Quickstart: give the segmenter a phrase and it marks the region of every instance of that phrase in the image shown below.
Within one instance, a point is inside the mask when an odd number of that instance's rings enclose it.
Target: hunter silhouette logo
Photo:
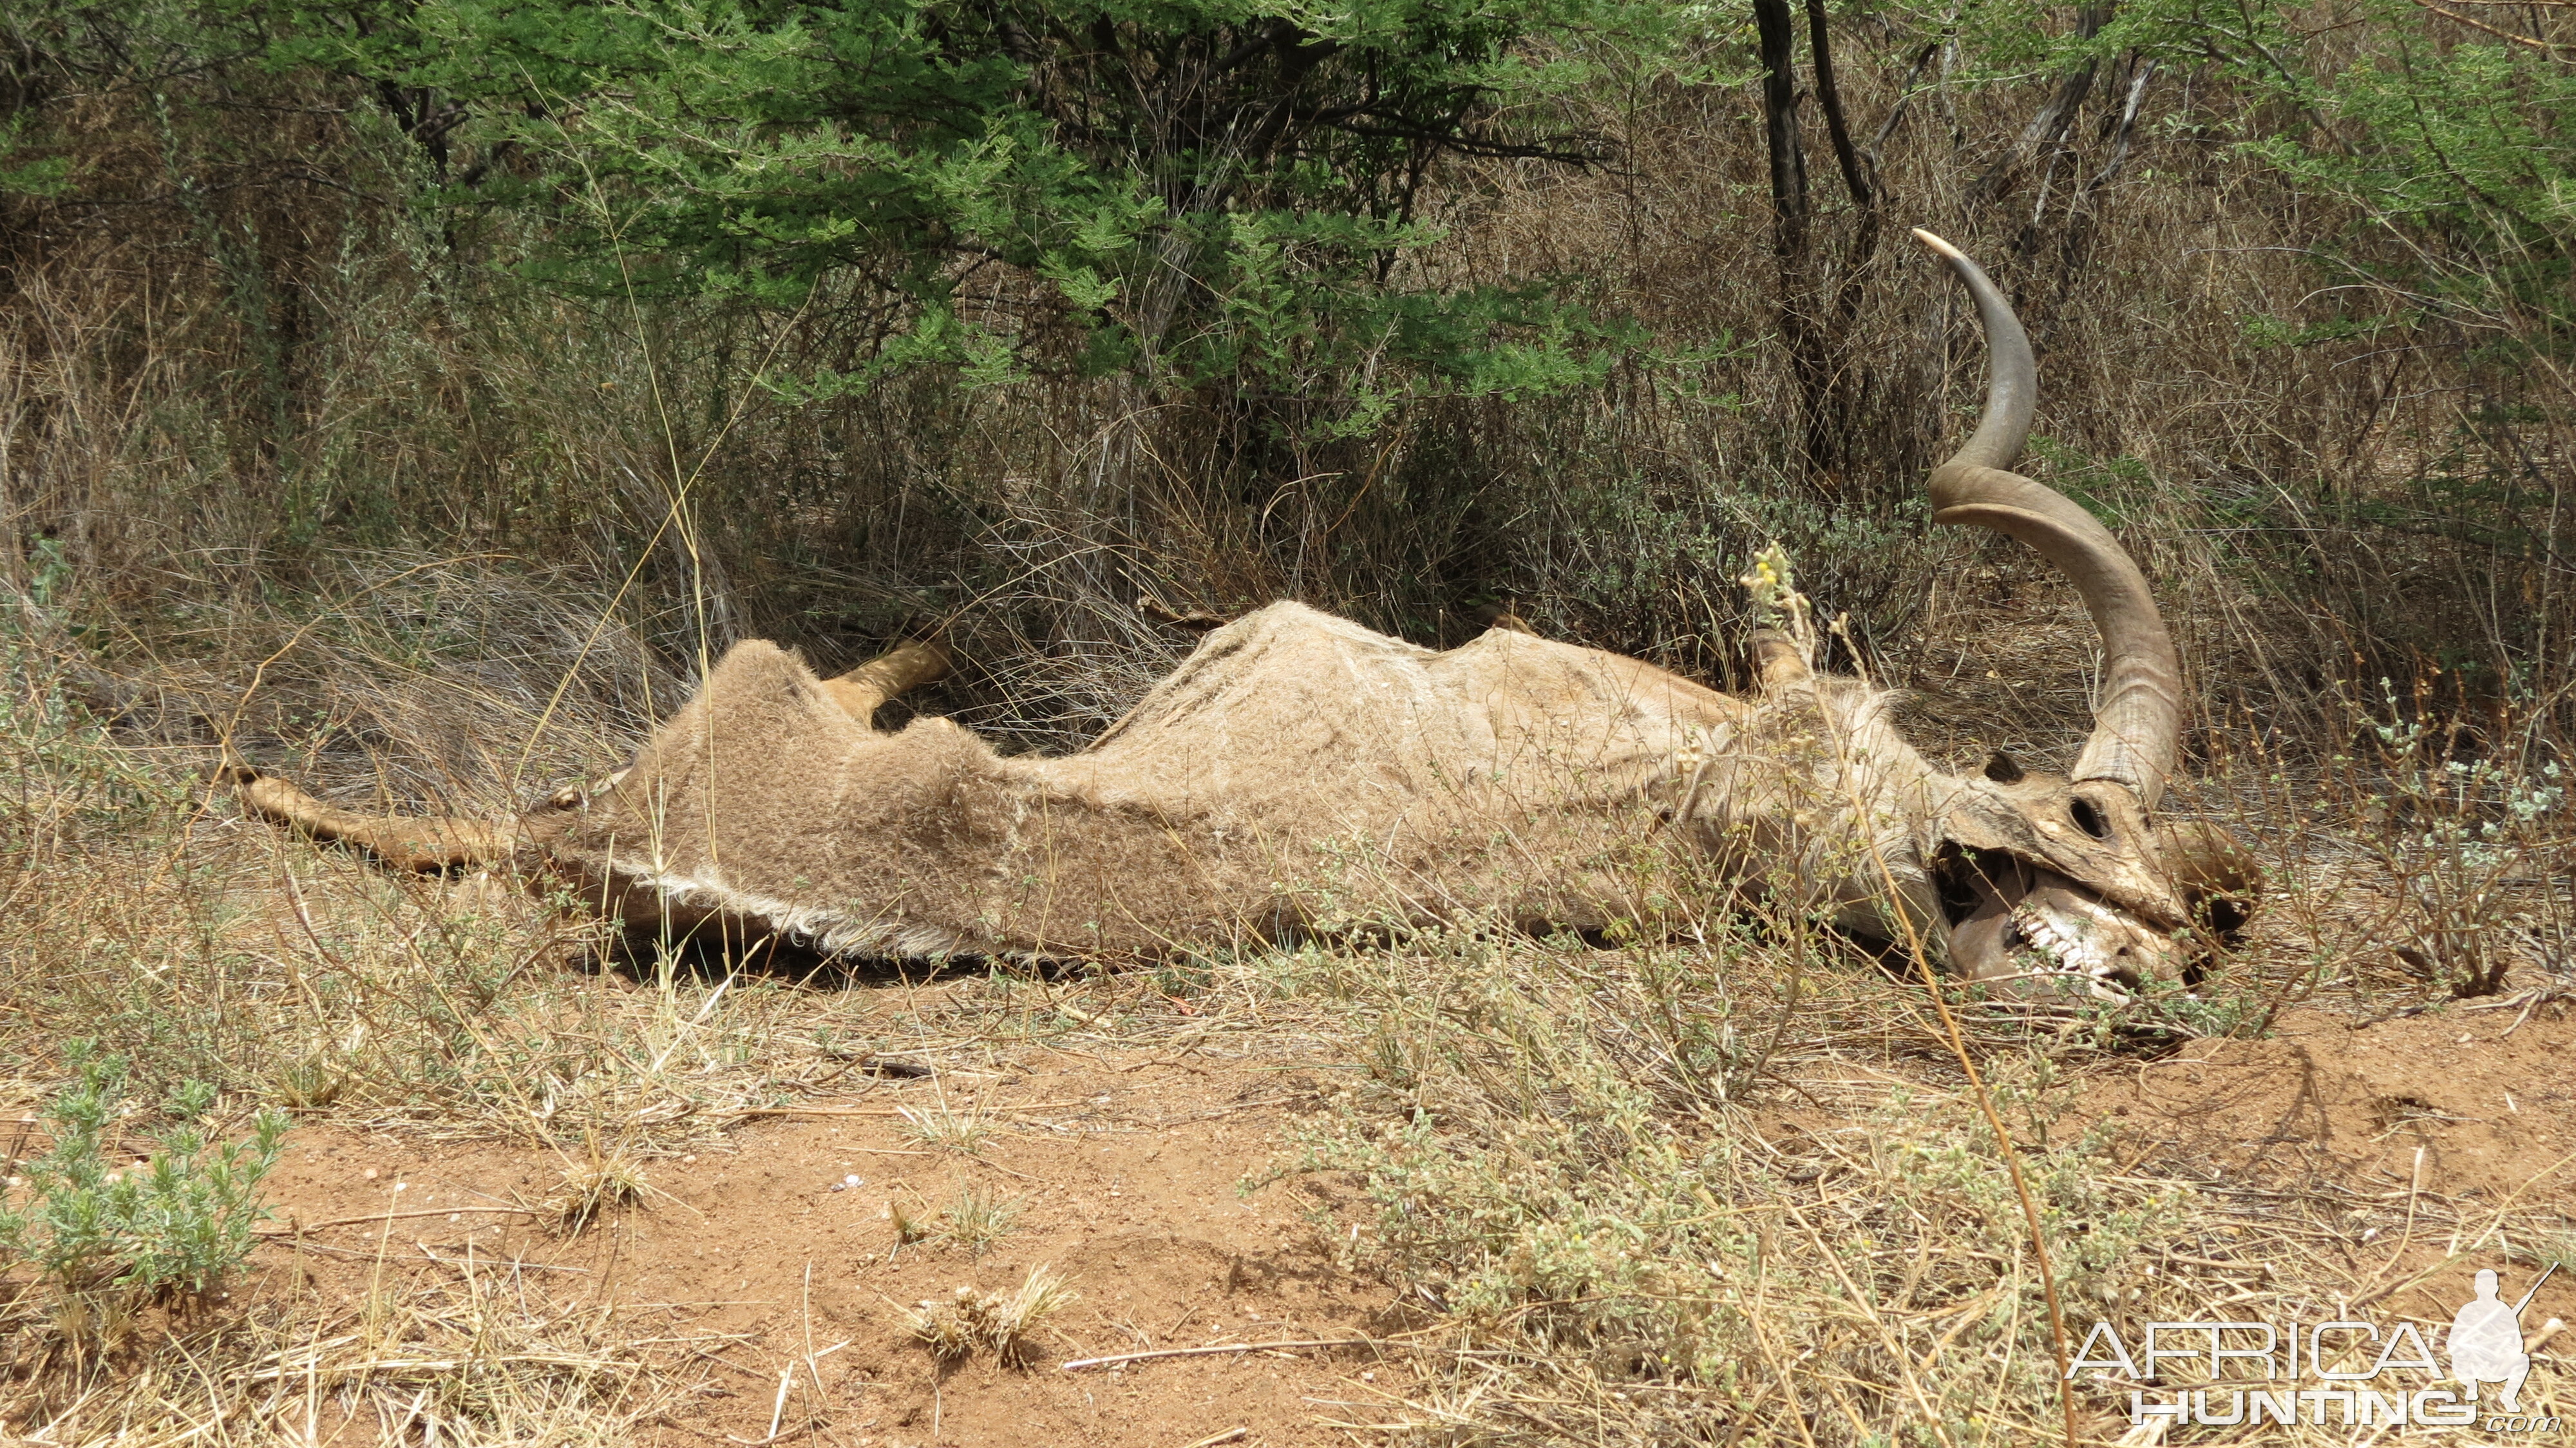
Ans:
[[[2473,1402],[2480,1383],[2502,1383],[2498,1405],[2505,1414],[2517,1414],[2519,1392],[2531,1368],[2520,1324],[2521,1314],[2557,1267],[2554,1262],[2510,1308],[2499,1298],[2497,1272],[2483,1269],[2475,1275],[2475,1298],[2455,1313],[2447,1343],[2454,1378],[2466,1385]]]
[[[2089,1370],[2097,1381],[2127,1378],[2131,1424],[2236,1426],[2299,1425],[2473,1427],[2508,1433],[2557,1433],[2565,1426],[2556,1415],[2523,1415],[2521,1396],[2539,1347],[2565,1326],[2554,1318],[2526,1339],[2522,1315],[2558,1268],[2552,1262],[2515,1301],[2502,1298],[2500,1273],[2483,1269],[2474,1275],[2474,1296],[2453,1315],[2443,1347],[2449,1374],[2414,1322],[2388,1324],[2348,1316],[2318,1323],[2231,1321],[2153,1322],[2131,1327],[2136,1354],[2111,1322],[2096,1323],[2067,1370],[2070,1380]],[[2176,1378],[2199,1386],[2144,1387]]]

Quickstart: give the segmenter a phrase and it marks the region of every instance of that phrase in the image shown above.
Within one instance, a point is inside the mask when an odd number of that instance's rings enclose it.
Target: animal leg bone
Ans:
[[[346,843],[362,849],[391,869],[417,874],[498,865],[512,858],[519,835],[517,828],[452,817],[368,816],[331,806],[283,780],[235,762],[218,774],[255,814],[319,840]],[[900,695],[942,677],[952,665],[952,655],[943,642],[908,642],[842,675],[820,682],[830,696],[860,722],[871,724],[876,710]],[[548,802],[558,809],[577,806],[589,791],[570,787]]]
[[[500,863],[513,855],[516,828],[450,817],[410,818],[362,815],[326,804],[290,784],[245,765],[227,765],[221,777],[256,814],[321,840],[343,842],[359,847],[389,867],[407,872],[430,873]]]
[[[1750,640],[1762,684],[1766,691],[1776,692],[1812,680],[1812,671],[1797,646],[1786,634],[1769,629],[1755,631]]]
[[[882,655],[843,674],[823,681],[823,687],[853,718],[872,727],[875,711],[902,694],[942,678],[952,668],[953,656],[944,642],[935,640],[906,642]]]

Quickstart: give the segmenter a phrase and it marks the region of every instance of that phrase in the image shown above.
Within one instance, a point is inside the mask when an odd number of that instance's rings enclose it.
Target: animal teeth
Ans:
[[[2045,972],[2084,977],[2094,982],[2105,981],[2109,975],[2108,964],[2089,943],[2060,930],[2043,914],[2026,905],[2013,911],[2011,919],[2021,940]]]
[[[2026,905],[2015,908],[2008,919],[2035,968],[2032,974],[2068,976],[2084,980],[2086,993],[2096,999],[2116,1003],[2132,1000],[2131,993],[2111,980],[2108,963],[2090,943],[2067,934],[2034,908]]]

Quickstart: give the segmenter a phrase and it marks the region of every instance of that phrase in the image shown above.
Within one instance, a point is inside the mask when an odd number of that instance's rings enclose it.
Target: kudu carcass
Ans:
[[[2113,995],[2184,974],[2204,897],[2231,888],[2153,812],[2176,761],[2180,711],[2175,653],[2141,572],[2109,532],[2068,498],[2007,470],[2033,416],[2034,359],[2008,304],[1971,260],[1921,232],[1972,292],[1991,350],[1990,392],[1974,436],[1930,478],[1937,522],[1993,527],[2037,548],[2076,586],[2106,655],[2094,729],[2069,779],[2027,774],[2000,760],[1966,778],[1936,770],[1896,732],[1890,695],[1858,681],[1815,676],[1785,637],[1759,636],[1760,696],[1733,698],[1636,660],[1499,628],[1447,653],[1427,650],[1285,601],[1218,628],[1126,716],[1078,754],[1007,758],[944,718],[877,731],[877,707],[947,667],[940,645],[914,643],[834,680],[763,641],[736,645],[625,769],[591,790],[568,789],[511,825],[352,816],[245,768],[234,783],[257,812],[416,870],[500,863],[561,883],[636,930],[788,941],[821,951],[885,958],[1142,956],[1295,932],[1351,901],[1389,922],[1482,918],[1575,932],[1658,921],[1731,892],[1830,914],[1843,929],[2018,993]]]

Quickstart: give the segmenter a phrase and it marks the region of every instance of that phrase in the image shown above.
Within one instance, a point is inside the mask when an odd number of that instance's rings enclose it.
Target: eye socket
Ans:
[[[1998,874],[2009,875],[2009,862],[1991,859],[1954,844],[1944,844],[1936,856],[1931,874],[1939,894],[1945,922],[1954,928],[1974,915],[1984,901],[2000,894],[1994,882]]]
[[[2070,803],[2070,816],[2079,829],[2092,838],[2107,841],[2112,835],[2111,821],[2092,801],[2078,796]]]

